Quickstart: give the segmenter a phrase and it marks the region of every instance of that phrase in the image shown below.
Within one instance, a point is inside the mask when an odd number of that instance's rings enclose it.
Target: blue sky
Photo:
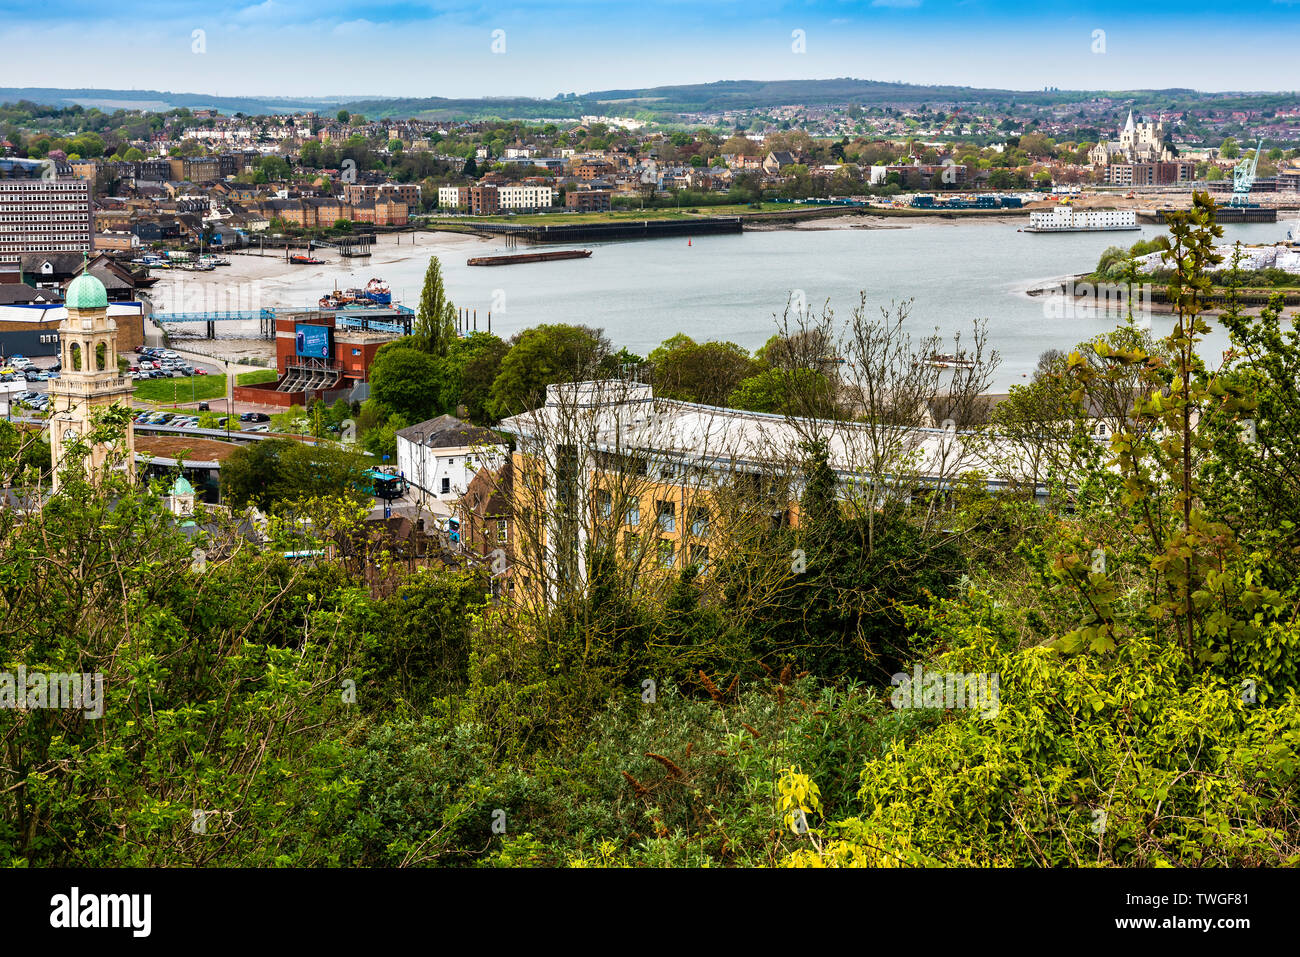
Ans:
[[[1275,90],[1300,88],[1300,0],[1258,0],[1246,5],[1190,0],[1175,4],[998,0],[814,0],[768,3],[733,0],[654,0],[642,4],[601,0],[517,0],[507,3],[443,0],[426,4],[400,0],[265,0],[225,5],[195,0],[73,0],[38,9],[27,0],[0,0],[0,85],[161,89],[219,94],[452,96],[531,95],[725,79],[858,78],[1027,89],[1185,87],[1209,90]],[[1172,17],[1152,16],[1147,8],[1178,12]]]

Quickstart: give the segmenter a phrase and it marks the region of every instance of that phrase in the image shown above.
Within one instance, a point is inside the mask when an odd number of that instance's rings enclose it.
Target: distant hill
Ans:
[[[344,105],[367,116],[412,116],[453,119],[571,117],[594,113],[629,116],[643,113],[666,118],[677,114],[762,109],[795,104],[818,106],[833,104],[857,104],[865,106],[913,107],[922,103],[1005,107],[1013,104],[1043,106],[1077,103],[1105,96],[1144,110],[1177,110],[1212,102],[1219,108],[1283,106],[1294,100],[1293,93],[1206,93],[1184,88],[1118,91],[1022,91],[953,86],[921,85],[846,78],[819,80],[731,80],[700,84],[593,91],[574,98],[545,100],[523,98],[494,100],[429,98],[379,99]]]
[[[43,105],[96,107],[107,113],[118,109],[160,111],[181,108],[210,108],[229,114],[237,112],[262,115],[338,108],[345,98],[295,98],[252,96],[246,97],[222,97],[198,93],[176,93],[152,90],[28,88],[0,87],[0,103],[12,103],[23,100]]]
[[[554,100],[518,97],[452,99],[437,97],[423,98],[381,98],[346,102],[340,106],[370,118],[404,118],[415,117],[438,120],[526,119],[575,119],[600,107],[600,103],[586,97],[564,100]]]
[[[1044,106],[1079,103],[1102,95],[1144,111],[1177,110],[1212,104],[1218,108],[1270,108],[1294,103],[1295,94],[1264,92],[1204,93],[1189,89],[1110,91],[1021,91],[953,86],[920,85],[848,78],[814,80],[728,80],[711,83],[606,90],[549,99],[524,97],[452,98],[243,97],[221,97],[196,93],[176,93],[152,90],[24,88],[0,88],[0,103],[22,100],[61,107],[76,104],[108,111],[119,109],[165,110],[176,108],[213,108],[225,113],[269,114],[310,110],[327,112],[342,108],[374,118],[479,119],[574,119],[584,114],[641,115],[668,118],[684,113],[761,109],[794,104],[813,106],[850,103],[866,106],[912,107],[922,103],[1005,107],[1011,105]]]

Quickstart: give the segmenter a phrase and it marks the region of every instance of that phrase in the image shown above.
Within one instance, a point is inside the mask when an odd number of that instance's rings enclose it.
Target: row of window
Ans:
[[[48,204],[35,205],[31,204],[18,205],[5,203],[0,208],[8,212],[16,212],[37,213],[43,215],[59,212],[77,214],[84,219],[89,219],[89,211],[87,206],[80,206],[69,204],[52,205]]]
[[[656,561],[662,567],[668,569],[676,567],[678,552],[675,542],[670,539],[658,538],[654,540]],[[701,572],[707,570],[709,562],[709,550],[707,546],[697,543],[691,543],[682,549],[686,556],[688,565],[693,566]],[[636,563],[643,553],[646,543],[642,536],[632,532],[625,532],[623,541],[625,556],[630,563]]]
[[[0,193],[34,192],[80,194],[89,194],[89,184],[82,185],[68,181],[55,181],[55,185],[50,185],[43,182],[31,183],[8,183],[0,184]]]
[[[660,529],[666,532],[675,532],[677,528],[677,516],[676,503],[671,501],[655,500],[655,519]],[[701,507],[694,507],[691,512],[691,531],[693,535],[703,537],[708,533],[709,516],[708,509]],[[623,524],[635,526],[640,525],[640,499],[631,496],[622,508]],[[596,496],[597,508],[600,515],[607,518],[613,514],[613,502],[611,493],[606,490],[597,490]]]
[[[68,243],[31,245],[21,244],[17,246],[17,251],[22,252],[59,251],[84,251],[89,248],[83,243],[79,244],[70,242]]]

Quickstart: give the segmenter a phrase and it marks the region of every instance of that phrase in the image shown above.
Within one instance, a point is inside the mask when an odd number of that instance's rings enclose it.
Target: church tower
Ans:
[[[68,316],[60,326],[61,373],[59,378],[50,382],[51,410],[49,423],[55,488],[59,486],[59,471],[71,464],[65,460],[68,446],[89,431],[94,413],[117,403],[130,407],[133,390],[131,382],[119,372],[116,322],[107,315],[108,302],[104,284],[84,271],[68,285],[65,300]],[[82,463],[93,480],[101,476],[106,468],[117,468],[133,478],[135,473],[133,424],[128,419],[121,437],[91,446]]]

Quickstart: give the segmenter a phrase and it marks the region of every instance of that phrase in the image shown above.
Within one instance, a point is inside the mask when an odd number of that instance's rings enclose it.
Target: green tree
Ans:
[[[439,413],[442,387],[440,362],[426,351],[403,344],[407,339],[383,347],[377,353],[370,369],[371,397],[390,411],[401,415],[411,422],[419,422]]]
[[[287,439],[272,439],[237,448],[223,463],[221,473],[222,498],[229,504],[237,506],[251,504],[267,512],[280,503],[320,497],[357,497],[356,486],[366,466],[362,457],[352,452],[323,445],[309,446]]]
[[[455,337],[456,309],[447,298],[439,258],[432,256],[427,267],[412,337],[413,345],[432,356],[444,356]]]
[[[654,365],[653,379],[657,394],[663,397],[712,405],[723,405],[744,380],[760,371],[761,364],[752,359],[746,350],[732,342],[707,342],[699,345],[688,340],[686,344],[681,345],[661,355]]]
[[[499,419],[541,406],[547,385],[596,378],[609,369],[610,344],[600,331],[577,325],[555,324],[536,326],[512,337],[510,350],[501,361],[500,371],[491,388],[490,412]]]
[[[458,407],[464,406],[468,420],[477,424],[491,423],[493,417],[490,410],[492,386],[500,372],[502,361],[509,351],[507,344],[497,336],[483,331],[475,331],[453,340],[446,356],[439,360],[440,411],[455,413]]]

